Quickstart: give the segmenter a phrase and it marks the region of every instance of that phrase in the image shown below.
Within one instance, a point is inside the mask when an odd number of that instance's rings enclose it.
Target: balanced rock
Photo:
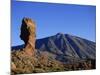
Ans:
[[[36,30],[35,32],[36,29],[35,22],[34,22],[29,18],[23,18],[21,28],[21,32],[20,36],[21,40],[23,40],[25,44],[25,46],[24,50],[27,54],[32,55],[34,55],[35,51],[35,47],[36,35]]]

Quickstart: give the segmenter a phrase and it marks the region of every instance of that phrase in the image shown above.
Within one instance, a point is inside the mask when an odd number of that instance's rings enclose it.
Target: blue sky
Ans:
[[[77,36],[93,41],[95,41],[95,34],[96,18],[96,7],[94,6],[79,5],[65,4],[46,3],[34,2],[30,2],[16,1],[12,1],[11,12],[11,35],[12,43],[11,45],[13,46],[20,45],[24,43],[20,38],[19,36],[20,34],[21,20],[22,22],[23,17],[28,17],[33,19],[36,23],[36,33],[37,37],[36,38],[38,39],[54,35],[58,33],[59,32],[61,32],[65,34],[69,34]]]

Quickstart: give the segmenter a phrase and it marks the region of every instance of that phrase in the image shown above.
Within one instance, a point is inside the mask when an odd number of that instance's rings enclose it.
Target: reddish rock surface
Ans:
[[[35,22],[31,21],[33,20],[29,18],[23,18],[21,28],[21,32],[20,36],[21,40],[23,40],[25,44],[25,46],[24,51],[29,55],[34,55],[35,51],[35,47],[36,35],[35,31],[36,33],[35,29],[36,30]]]

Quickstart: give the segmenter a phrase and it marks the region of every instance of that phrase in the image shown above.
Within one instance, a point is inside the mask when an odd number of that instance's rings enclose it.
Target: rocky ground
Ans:
[[[59,61],[55,60],[51,58],[47,55],[46,56],[45,51],[43,54],[43,52],[38,55],[37,53],[35,56],[36,57],[30,56],[29,56],[22,50],[23,51],[18,50],[20,51],[13,51],[11,57],[12,55],[11,61],[12,59],[11,66],[11,73],[12,75],[19,74],[24,74],[37,73],[52,72],[67,71],[82,70],[96,69],[95,68],[95,60],[90,60],[90,59],[80,62],[72,64],[73,63],[67,64],[65,64]]]

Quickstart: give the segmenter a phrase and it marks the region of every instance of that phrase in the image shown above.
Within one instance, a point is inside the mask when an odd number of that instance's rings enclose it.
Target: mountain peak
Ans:
[[[60,32],[55,35],[64,35],[62,34],[64,33]]]
[[[63,36],[64,34],[60,32],[55,35],[57,36]]]
[[[65,36],[66,35],[60,32],[56,34],[56,37],[59,38],[64,38]]]

